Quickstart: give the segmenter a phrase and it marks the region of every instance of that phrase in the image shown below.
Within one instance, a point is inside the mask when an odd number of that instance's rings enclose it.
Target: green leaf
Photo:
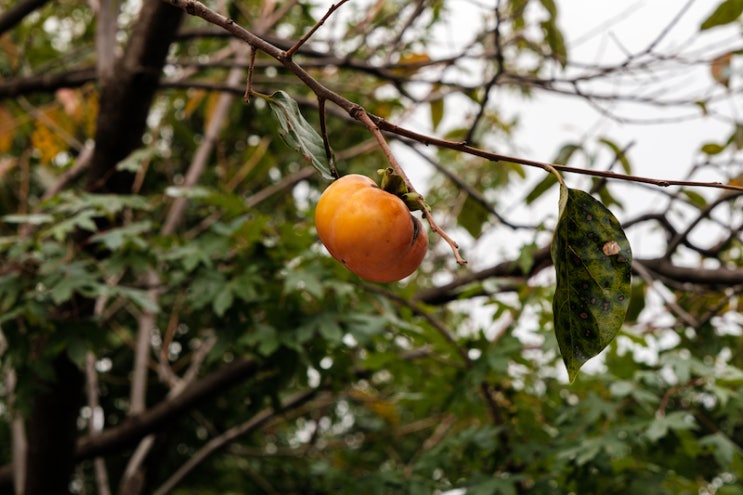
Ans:
[[[296,102],[285,91],[278,91],[266,98],[280,127],[279,132],[281,137],[288,146],[301,153],[306,160],[310,161],[322,176],[330,181],[336,179],[331,171],[331,165],[326,155],[323,139],[305,119],[302,115]]]
[[[52,222],[55,218],[51,215],[45,214],[9,214],[2,217],[3,222],[11,224],[20,224],[39,225]]]
[[[444,111],[444,102],[443,98],[438,98],[430,101],[430,108],[432,128],[435,132],[443,117]]]
[[[88,343],[78,335],[71,335],[67,342],[66,349],[67,356],[79,367],[83,368],[85,365],[88,349]]]
[[[737,123],[733,132],[728,140],[728,144],[733,144],[737,150],[743,149],[743,124]]]
[[[688,413],[681,411],[675,411],[667,415],[659,416],[653,419],[645,433],[648,439],[652,442],[656,442],[667,435],[670,431],[682,431],[695,429],[696,425],[691,419]]]
[[[120,171],[125,171],[133,173],[139,172],[143,165],[157,157],[159,153],[158,149],[153,146],[149,147],[141,148],[131,153],[125,158],[117,164],[116,169]]]
[[[607,146],[611,149],[614,154],[616,159],[622,166],[623,171],[627,174],[632,174],[631,166],[626,154],[625,150],[621,148],[614,142],[607,138],[601,138],[597,141]]]
[[[105,246],[109,250],[114,251],[119,250],[123,246],[131,243],[143,249],[147,245],[142,238],[144,234],[150,230],[152,225],[150,221],[146,220],[140,222],[136,222],[122,227],[116,228],[96,234],[91,238],[91,242],[99,242]]]
[[[558,182],[554,175],[550,174],[547,174],[542,181],[539,182],[527,195],[525,199],[525,204],[530,205],[531,204],[554,185]]]
[[[207,187],[199,186],[188,187],[170,186],[165,189],[166,195],[172,198],[201,199],[209,197],[214,192]]]
[[[466,229],[473,238],[477,238],[481,235],[483,226],[490,216],[490,212],[481,205],[478,201],[474,200],[471,196],[467,196],[459,214],[457,220],[458,224]]]
[[[567,48],[562,33],[556,24],[554,18],[541,23],[543,31],[545,35],[545,40],[550,48],[552,57],[560,63],[564,67],[567,61]]]
[[[716,143],[705,143],[701,148],[702,152],[708,155],[716,155],[720,153],[725,150],[726,146],[721,145]]]
[[[743,12],[743,0],[726,0],[719,4],[716,10],[706,19],[702,23],[700,27],[701,30],[706,30],[714,27],[731,23],[740,17]]]
[[[95,232],[97,228],[96,224],[94,220],[96,217],[96,212],[89,210],[84,210],[79,213],[50,227],[47,232],[56,240],[60,241],[64,240],[68,234],[72,233],[77,229],[85,230],[91,232]]]
[[[540,2],[545,9],[549,12],[551,18],[555,18],[557,15],[557,7],[554,1],[555,0],[540,0]]]
[[[220,317],[224,316],[225,312],[231,307],[234,301],[234,295],[229,285],[224,285],[214,298],[212,302],[212,306],[214,311],[216,315]]]
[[[561,147],[553,161],[555,163],[564,165],[568,163],[572,156],[576,151],[583,151],[583,146],[571,143],[567,143]]]
[[[707,201],[705,197],[698,193],[694,191],[685,189],[680,192],[685,195],[690,203],[696,207],[701,209],[707,206]]]
[[[553,174],[547,174],[528,194],[525,199],[527,205],[532,203],[558,182]],[[553,163],[563,165],[567,164],[575,152],[583,149],[582,146],[570,143],[569,143],[562,146],[553,160]]]
[[[96,276],[88,271],[88,267],[83,261],[75,261],[59,265],[51,272],[46,275],[42,280],[49,285],[49,295],[54,304],[58,305],[71,299],[74,293],[86,294],[93,290],[98,286]]]
[[[719,432],[704,437],[699,441],[700,445],[713,455],[715,459],[720,466],[729,466],[732,461],[735,454],[737,453],[741,453],[741,449],[723,433]]]
[[[159,307],[152,299],[149,295],[147,290],[136,288],[120,286],[99,286],[98,290],[102,294],[109,295],[115,297],[121,297],[139,306],[141,309],[155,313],[159,312]]]
[[[618,221],[608,209],[587,193],[562,186],[560,193],[560,216],[554,235],[551,252],[557,275],[557,284],[553,302],[554,324],[557,341],[571,382],[575,379],[580,368],[584,363],[601,352],[615,337],[622,325],[628,308],[631,294],[631,266],[632,256],[629,243]]]

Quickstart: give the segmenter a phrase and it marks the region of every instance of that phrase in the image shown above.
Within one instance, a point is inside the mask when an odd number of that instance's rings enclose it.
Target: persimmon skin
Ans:
[[[414,272],[422,262],[428,247],[428,238],[419,220],[411,215],[410,211],[400,198],[381,189],[369,177],[353,174],[342,177],[333,182],[322,194],[316,208],[315,221],[318,236],[332,256],[354,273],[367,280],[377,282],[392,282],[402,279]]]

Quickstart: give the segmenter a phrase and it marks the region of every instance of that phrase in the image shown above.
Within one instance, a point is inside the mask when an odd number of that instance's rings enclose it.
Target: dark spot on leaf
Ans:
[[[609,310],[611,307],[611,305],[609,301],[603,301],[602,306],[602,310],[605,312],[609,311]]]
[[[585,320],[588,319],[588,313],[584,311],[579,314],[580,318]]]

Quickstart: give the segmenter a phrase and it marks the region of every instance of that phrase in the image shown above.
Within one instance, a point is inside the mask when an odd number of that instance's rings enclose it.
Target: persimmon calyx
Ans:
[[[409,192],[401,196],[401,198],[406,205],[411,211],[416,211],[421,210],[431,211],[430,204],[426,203],[422,195],[416,192]]]
[[[400,198],[411,211],[416,211],[425,209],[430,211],[430,206],[424,200],[422,195],[416,192],[411,192],[402,177],[394,171],[391,167],[377,170],[381,177],[379,188]]]

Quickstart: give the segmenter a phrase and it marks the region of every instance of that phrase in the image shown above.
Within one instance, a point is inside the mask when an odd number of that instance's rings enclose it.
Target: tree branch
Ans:
[[[129,418],[117,426],[103,431],[94,436],[82,437],[78,442],[75,457],[79,459],[86,459],[95,456],[104,455],[125,446],[132,445],[148,434],[156,431],[168,422],[172,421],[178,416],[190,410],[200,402],[212,396],[222,392],[227,388],[235,385],[249,377],[253,376],[262,369],[261,364],[254,360],[246,359],[238,359],[195,382],[184,390],[180,395],[164,400],[141,414]]]
[[[194,469],[212,454],[228,445],[237,439],[254,431],[284,412],[298,407],[314,397],[317,393],[318,389],[310,389],[296,394],[287,399],[279,410],[267,409],[260,412],[242,424],[234,426],[211,440],[194,454],[155,491],[153,495],[165,495],[169,493]],[[332,402],[329,396],[327,403]]]
[[[23,0],[14,2],[0,17],[0,35],[11,29],[25,18],[29,14],[38,8],[46,4],[49,0]]]
[[[443,285],[422,290],[415,295],[413,299],[427,304],[440,305],[458,298],[459,290],[471,284],[494,278],[513,278],[527,280],[542,270],[552,265],[549,244],[537,250],[532,257],[532,267],[528,272],[524,272],[520,265],[512,260],[507,260],[488,268],[475,272],[469,272]],[[743,285],[743,269],[687,267],[677,266],[670,260],[662,257],[653,259],[638,259],[634,261],[655,274],[659,277],[681,283],[687,283],[713,287],[726,287]],[[471,294],[472,297],[485,294]]]
[[[88,82],[96,80],[96,69],[93,67],[85,67],[60,73],[43,74],[21,78],[11,79],[0,83],[0,99],[14,98],[21,95],[37,92],[52,92],[57,89],[62,88],[70,88],[79,87]]]

